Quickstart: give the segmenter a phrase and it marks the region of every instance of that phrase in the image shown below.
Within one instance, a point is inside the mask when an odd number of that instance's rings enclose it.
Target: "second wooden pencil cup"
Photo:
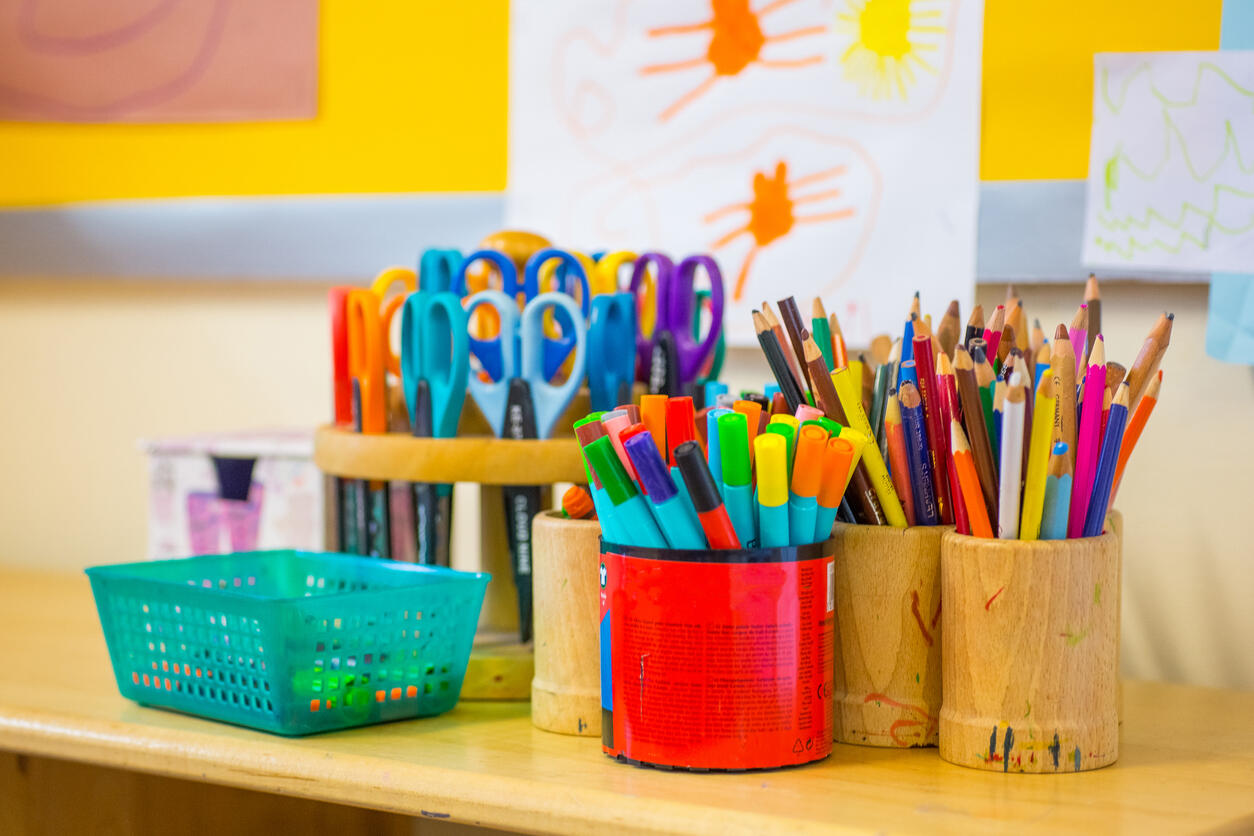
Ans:
[[[1113,763],[1118,757],[1117,679],[1119,632],[1119,541],[1109,530],[1097,537],[1051,541],[1026,541],[979,539],[950,532],[942,540],[942,594],[945,602],[943,676],[944,701],[940,717],[940,757],[955,764],[1002,772],[1070,772],[1096,769]]]
[[[574,735],[597,736],[601,733],[601,714],[598,634],[599,628],[599,598],[598,581],[600,524],[594,520],[572,520],[553,510],[536,515],[533,522],[533,584],[535,617],[534,630],[535,673],[531,685],[531,723],[542,730]]]
[[[899,527],[837,524],[834,528],[835,590],[834,738],[837,742],[886,747],[937,746],[942,690],[940,552],[942,535],[948,527]]]

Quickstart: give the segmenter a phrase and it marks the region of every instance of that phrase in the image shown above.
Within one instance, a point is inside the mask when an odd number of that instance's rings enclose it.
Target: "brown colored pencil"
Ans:
[[[1003,368],[1006,364],[1006,359],[1012,350],[1016,349],[1016,333],[1012,325],[1006,324],[1003,329],[1000,340],[998,342],[997,355],[998,368]]]
[[[1017,299],[1013,304],[1007,307],[1006,312],[1006,327],[1013,329],[1015,336],[1014,346],[1021,348],[1026,348],[1027,337],[1028,333],[1026,326],[1024,312],[1021,304]],[[1025,345],[1019,345],[1018,340],[1022,340]]]
[[[871,404],[874,392],[875,373],[872,364],[867,357],[865,353],[859,353],[858,359],[862,367],[862,374],[861,387],[864,409],[870,416],[871,412]]]
[[[937,330],[937,335],[940,345],[941,353],[950,357],[961,336],[960,306],[958,300],[952,300],[949,304]]]
[[[1161,315],[1151,330],[1127,375],[1129,386],[1130,408],[1135,409],[1151,380],[1155,377],[1169,343],[1174,320],[1174,314],[1168,313]]]
[[[775,339],[779,346],[787,367],[792,375],[798,389],[803,391],[805,378],[802,373],[799,358],[795,357],[789,348],[782,324],[768,303],[764,299],[761,309],[762,315],[773,332]]]
[[[803,345],[803,355],[815,386],[813,392],[816,406],[824,411],[825,415],[843,426],[848,426],[848,419],[841,405],[822,354],[814,340],[810,337]],[[887,521],[864,464],[860,459],[849,482],[853,493],[850,502],[861,522],[868,524],[885,525]],[[869,439],[867,443],[875,443],[875,439]]]
[[[765,357],[791,413],[806,402],[800,386],[795,379],[786,361],[786,350],[779,343],[775,328],[771,326],[764,313],[757,311],[752,311],[752,319],[759,342]]]
[[[1124,366],[1116,362],[1107,362],[1107,369],[1106,388],[1112,394],[1112,398],[1119,385],[1123,381],[1126,374],[1126,370]]]
[[[802,319],[795,297],[790,296],[777,301],[781,319],[793,350],[800,361],[804,356],[803,342],[810,335]],[[813,384],[809,376],[807,365],[802,361],[801,370],[805,380],[805,389],[812,389]]]
[[[998,495],[997,471],[986,424],[979,389],[979,384],[971,354],[965,347],[960,346],[955,349],[953,364],[960,404],[978,475],[986,509],[992,519],[996,518]]]
[[[1074,471],[1077,431],[1076,369],[1073,346],[1069,338],[1067,325],[1058,324],[1051,347],[1050,365],[1056,399],[1056,403],[1053,432],[1051,442],[1055,444],[1061,442],[1067,445],[1067,455],[1070,460],[1070,467]]]
[[[970,350],[970,344],[973,339],[982,338],[984,327],[984,312],[982,306],[977,304],[974,308],[967,322],[963,343]]]
[[[1085,286],[1084,295],[1084,301],[1087,307],[1088,315],[1088,328],[1085,352],[1085,356],[1091,353],[1094,341],[1097,335],[1101,333],[1102,324],[1101,311],[1101,299],[1099,286],[1094,274],[1090,273]]]

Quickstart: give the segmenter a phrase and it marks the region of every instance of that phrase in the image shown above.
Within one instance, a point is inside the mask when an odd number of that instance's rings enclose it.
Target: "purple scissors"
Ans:
[[[636,261],[630,283],[630,291],[639,300],[642,296],[651,265],[656,277],[656,314],[652,334],[645,335],[639,325],[637,333],[637,378],[648,381],[650,393],[682,396],[696,377],[717,343],[722,327],[724,307],[723,279],[716,261],[708,255],[690,255],[676,266],[668,256],[657,252],[643,253]],[[704,268],[710,284],[711,326],[703,339],[695,338],[693,323],[698,310],[694,281],[699,268]],[[648,317],[638,316],[636,321],[640,323]]]

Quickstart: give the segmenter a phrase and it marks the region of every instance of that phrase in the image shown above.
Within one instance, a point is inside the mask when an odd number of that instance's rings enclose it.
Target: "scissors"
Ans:
[[[587,349],[582,317],[575,301],[567,294],[552,292],[536,295],[519,314],[515,298],[502,291],[488,290],[474,294],[465,304],[468,317],[485,304],[494,309],[500,320],[499,347],[503,371],[501,376],[485,381],[472,374],[469,379],[470,393],[497,437],[511,439],[548,438],[583,382]],[[532,612],[531,575],[531,521],[541,508],[541,487],[509,485],[504,488],[506,527],[518,595],[521,641],[530,640]],[[561,322],[562,318],[575,323],[572,367],[566,381],[553,385],[544,370],[545,337],[543,331],[545,314],[552,309]],[[471,353],[475,353],[475,340],[469,340]]]
[[[652,252],[641,254],[635,263],[629,290],[638,298],[645,288],[648,277],[648,268],[652,266],[656,274],[656,299],[653,329],[649,335],[637,330],[637,376],[647,378],[651,393],[658,394],[679,395],[695,380],[700,369],[713,350],[721,332],[724,307],[724,291],[721,273],[714,259],[706,255],[690,255],[676,265],[663,253]],[[694,279],[699,268],[704,268],[710,280],[711,325],[704,339],[692,335],[694,317],[697,312],[697,295],[694,289]]]
[[[545,248],[534,254],[525,265],[521,280],[513,261],[503,253],[493,250],[478,250],[469,254],[462,263],[453,291],[462,297],[467,296],[467,273],[478,261],[486,261],[500,274],[502,281],[501,293],[515,301],[515,307],[527,305],[540,294],[540,272],[546,263],[557,259],[565,269],[566,280],[560,282],[569,290],[576,281],[581,292],[580,306],[574,309],[580,313],[580,318],[571,318],[565,306],[558,306],[554,312],[562,336],[543,338],[543,366],[547,379],[553,379],[574,348],[574,335],[580,332],[590,313],[590,297],[587,274],[578,258],[565,251],[554,248]],[[495,337],[484,339],[470,337],[471,350],[489,376],[500,380],[504,368],[501,350],[506,342]],[[513,347],[516,356],[521,356],[521,347],[516,340]]]
[[[635,301],[630,293],[618,292],[593,296],[587,336],[588,357],[593,361],[586,363],[591,409],[595,411],[610,411],[617,405],[630,402],[635,375],[635,354],[624,348],[630,345],[636,332],[636,316]]]
[[[456,294],[448,291],[420,291],[406,297],[402,310],[401,329],[401,380],[413,437],[450,438],[456,435],[468,383],[469,357],[467,330],[468,316]],[[417,563],[449,566],[449,528],[451,519],[452,485],[415,483],[411,487],[415,524]]]
[[[453,249],[428,248],[420,255],[417,277],[418,289],[423,291],[440,292],[450,291],[461,268],[462,258],[460,251]]]
[[[725,333],[720,328],[718,339],[712,353],[703,365],[696,381],[699,386],[704,386],[705,383],[718,381],[725,359],[726,348],[725,339]],[[697,306],[697,314],[693,317],[692,334],[694,339],[700,339],[701,329],[701,311],[711,309],[711,291],[707,289],[701,289],[696,292]]]
[[[347,347],[347,368],[352,388],[353,421],[356,431],[367,434],[379,434],[387,432],[386,389],[386,336],[380,311],[380,296],[371,290],[355,289],[347,294],[345,304]],[[352,496],[349,509],[351,533],[345,545],[346,550],[383,558],[390,557],[390,528],[387,482],[354,480],[350,492]]]

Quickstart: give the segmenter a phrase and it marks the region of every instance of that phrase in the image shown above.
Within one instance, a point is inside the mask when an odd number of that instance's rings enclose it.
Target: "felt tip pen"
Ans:
[[[731,409],[719,407],[711,410],[706,416],[707,426],[707,461],[716,484],[719,488],[721,495],[722,485],[722,462],[720,440],[718,429],[718,421],[721,416],[732,413]]]
[[[789,497],[786,460],[787,444],[782,436],[772,433],[764,433],[754,440],[758,486],[758,524],[761,548],[776,548],[789,545]]]
[[[666,419],[667,449],[671,452],[667,459],[671,467],[675,466],[673,452],[676,447],[683,443],[696,440],[695,413],[692,397],[672,397],[667,401],[665,412]]]
[[[646,504],[646,500],[641,496],[619,460],[608,437],[604,436],[593,441],[584,448],[591,468],[599,477],[610,501],[608,510],[614,521],[614,526],[626,545],[657,548],[667,548],[667,543]]]
[[[823,411],[815,407],[803,404],[796,409],[795,417],[798,422],[802,422],[813,419],[817,419],[824,416]]]
[[[749,548],[756,546],[758,539],[749,454],[749,439],[746,416],[741,412],[733,412],[720,417],[718,423],[722,469],[722,496],[739,541]]]
[[[621,433],[631,426],[632,422],[626,411],[617,409],[605,413],[601,421],[621,462],[631,478],[636,479],[634,467],[625,450],[621,438]]]
[[[816,528],[818,504],[817,497],[821,487],[823,472],[824,454],[828,438],[828,433],[816,424],[804,427],[799,431],[791,476],[789,500],[789,541],[791,545],[802,545],[812,542]]]
[[[754,401],[742,399],[737,401],[732,408],[737,412],[746,416],[746,446],[748,450],[748,460],[752,465],[754,455],[753,444],[754,439],[761,429],[761,406]]]
[[[765,435],[766,434],[773,434],[784,438],[787,444],[786,451],[786,456],[788,479],[791,480],[795,447],[797,435],[797,427],[788,423],[779,422],[768,425]]]
[[[741,542],[730,520],[699,445],[695,442],[686,442],[675,449],[674,456],[710,548],[715,549],[741,549]]]
[[[782,393],[777,383],[772,382],[764,384],[763,391],[764,396],[773,403],[775,394],[782,394]]]
[[[611,542],[622,542],[622,534],[618,529],[612,514],[612,504],[604,487],[601,483],[596,473],[591,470],[584,448],[595,439],[605,436],[605,429],[601,422],[604,412],[595,412],[574,423],[574,430],[581,448],[581,456],[591,496],[604,537]]]
[[[666,445],[666,404],[668,400],[667,396],[647,394],[642,396],[640,406],[641,420],[653,438],[660,453],[665,457],[669,454]]]
[[[829,539],[848,482],[859,456],[852,443],[847,438],[833,437],[827,440],[823,453],[820,488],[816,498],[817,504],[813,542],[821,542]]]
[[[704,396],[703,403],[706,407],[716,405],[718,396],[729,391],[728,385],[724,382],[718,381],[707,381],[704,386]]]
[[[658,452],[650,434],[646,431],[627,440],[624,445],[652,506],[654,516],[671,548],[680,549],[702,549],[707,544],[697,519],[685,506],[686,500],[680,494],[672,480],[670,470]]]

